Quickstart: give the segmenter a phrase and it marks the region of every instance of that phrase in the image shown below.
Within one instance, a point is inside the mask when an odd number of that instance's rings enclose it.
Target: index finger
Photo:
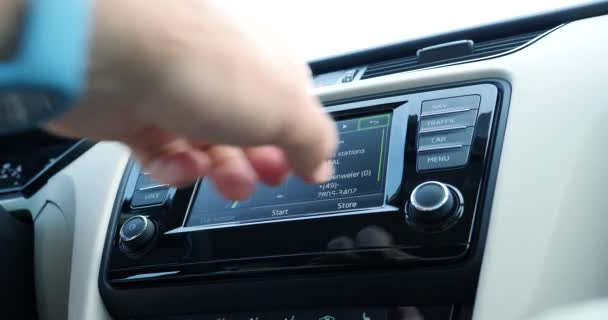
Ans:
[[[266,43],[239,28],[235,21],[227,19],[219,12],[215,12],[206,19],[201,19],[199,10],[186,10],[168,31],[175,33],[173,45],[165,47],[171,52],[163,57],[161,90],[153,95],[153,104],[170,106],[170,109],[152,109],[141,106],[137,119],[143,118],[171,131],[192,139],[205,139],[211,143],[245,147],[265,145],[276,145],[284,151],[291,167],[297,175],[311,182],[320,182],[327,179],[331,172],[326,160],[332,156],[337,143],[336,127],[332,120],[323,109],[317,98],[311,95],[310,74],[306,65],[288,56],[285,50],[274,43]],[[201,36],[200,30],[214,30]]]

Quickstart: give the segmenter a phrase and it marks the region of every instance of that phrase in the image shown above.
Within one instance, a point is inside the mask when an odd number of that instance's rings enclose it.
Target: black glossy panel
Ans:
[[[183,231],[199,231],[203,229],[223,227],[239,227],[249,224],[271,223],[281,220],[289,220],[342,214],[346,214],[350,211],[382,207],[385,203],[384,198],[385,175],[390,133],[391,113],[368,117],[340,120],[336,124],[339,133],[337,150],[334,158],[330,160],[335,170],[331,180],[321,184],[308,184],[298,177],[291,175],[282,184],[272,187],[259,183],[255,192],[245,200],[231,201],[221,196],[210,179],[202,179],[197,185],[193,200],[186,217]]]
[[[91,147],[94,143],[84,140],[80,141],[53,136],[42,131],[35,130],[16,134],[0,136],[0,195],[12,193],[29,196],[39,189],[53,175]]]
[[[170,192],[173,196],[164,207],[143,209],[129,209],[141,201],[140,191],[134,190],[139,172],[136,167],[131,171],[120,221],[134,214],[146,214],[157,224],[162,235],[149,253],[137,259],[125,256],[115,245],[111,251],[110,276],[117,285],[132,282],[151,281],[150,276],[142,280],[139,276],[149,273],[180,271],[173,274],[160,276],[163,280],[172,279],[178,281],[184,277],[221,277],[292,270],[296,268],[317,269],[328,269],[355,267],[378,267],[390,265],[407,265],[428,260],[450,260],[462,258],[470,244],[482,170],[490,127],[498,92],[493,85],[488,84],[426,92],[345,104],[328,107],[328,111],[338,119],[350,119],[391,112],[393,116],[381,118],[391,121],[384,200],[381,207],[327,216],[323,215],[305,219],[280,220],[269,223],[227,227],[203,228],[188,224],[185,228],[186,208],[192,201],[196,207],[197,200],[192,200],[192,188]],[[421,173],[416,171],[417,154],[417,133],[419,129],[421,106],[424,101],[457,96],[482,97],[478,116],[472,122],[479,122],[470,148],[471,154],[469,164],[458,169],[433,171]],[[443,232],[426,233],[415,229],[406,223],[403,211],[410,193],[418,184],[431,180],[439,180],[460,189],[465,199],[465,213],[459,222]],[[310,204],[309,210],[314,210],[316,204]]]
[[[497,129],[504,128],[504,112],[500,128],[494,126],[507,100],[509,87],[499,80],[478,84],[463,84],[450,88],[431,88],[413,92],[390,93],[328,104],[327,109],[336,119],[351,119],[363,116],[392,113],[383,203],[381,207],[341,214],[284,220],[269,223],[200,229],[185,226],[187,207],[191,204],[194,188],[171,189],[164,206],[132,210],[131,204],[140,170],[136,165],[130,166],[123,182],[108,234],[100,280],[101,292],[111,311],[121,316],[134,316],[184,313],[260,310],[272,310],[278,306],[289,308],[360,305],[387,306],[433,302],[446,305],[471,301],[475,288],[489,208],[484,199],[491,198],[494,176],[488,169],[492,166],[495,173],[497,166],[489,161],[499,153],[489,138],[497,135]],[[456,168],[418,172],[417,165],[420,114],[423,101],[478,94],[481,100],[469,149],[470,153],[467,164]],[[404,210],[412,190],[421,183],[432,180],[441,181],[458,189],[462,194],[463,211],[460,219],[444,230],[427,229],[410,225],[405,218]],[[117,230],[126,219],[137,214],[147,215],[157,225],[161,233],[148,253],[136,258],[128,257],[119,250]],[[146,303],[135,302],[136,297],[145,298]],[[120,302],[129,300],[128,309]],[[481,226],[482,234],[476,231]]]

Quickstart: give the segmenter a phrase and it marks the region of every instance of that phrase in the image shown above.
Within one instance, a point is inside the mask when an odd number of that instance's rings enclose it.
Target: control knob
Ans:
[[[155,223],[146,217],[141,215],[137,215],[130,218],[125,221],[120,230],[120,245],[122,249],[126,253],[131,255],[140,253],[149,246],[154,238],[156,231]]]
[[[406,215],[409,222],[417,226],[424,227],[435,227],[437,228],[448,227],[456,221],[462,212],[462,200],[460,194],[456,189],[441,182],[435,181],[429,181],[418,185],[412,192],[406,210]]]

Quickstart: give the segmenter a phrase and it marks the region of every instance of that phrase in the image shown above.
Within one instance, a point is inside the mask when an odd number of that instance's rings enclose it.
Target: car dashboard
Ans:
[[[608,99],[604,93],[608,77],[608,4],[600,3],[416,40],[311,62],[315,85],[314,93],[337,123],[341,144],[334,160],[337,170],[329,184],[306,186],[293,179],[279,189],[262,188],[244,203],[221,200],[204,177],[192,186],[178,189],[154,182],[131,157],[128,149],[117,142],[66,141],[58,154],[75,155],[62,170],[32,187],[21,181],[0,203],[9,212],[31,212],[37,312],[45,319],[157,319],[403,320],[528,319],[564,305],[600,298],[607,295],[605,231],[608,183],[603,138],[607,137]]]

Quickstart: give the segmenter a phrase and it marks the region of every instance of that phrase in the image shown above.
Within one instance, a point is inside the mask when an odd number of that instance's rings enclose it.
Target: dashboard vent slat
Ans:
[[[419,63],[415,53],[402,58],[383,61],[369,65],[360,79],[367,79],[386,75],[414,70],[449,63],[481,58],[499,54],[515,49],[525,44],[546,32],[548,30],[541,30],[532,32],[484,41],[476,42],[474,50],[472,54],[455,58],[438,61],[430,63]]]
[[[481,47],[479,47],[475,48],[475,53],[483,52],[487,50],[493,50],[503,48],[511,49],[522,45],[528,42],[530,40],[528,39],[524,39],[526,40],[518,41],[512,41],[501,43],[493,43],[492,45],[488,45]]]

